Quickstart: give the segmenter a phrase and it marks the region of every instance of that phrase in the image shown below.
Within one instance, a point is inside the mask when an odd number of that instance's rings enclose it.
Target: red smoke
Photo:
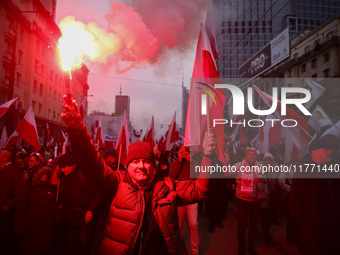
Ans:
[[[197,38],[199,31],[200,23],[203,19],[203,15],[206,9],[207,0],[192,0],[188,1],[182,0],[131,0],[128,6],[118,2],[113,2],[110,11],[104,16],[108,22],[107,32],[92,22],[84,27],[97,39],[100,50],[100,58],[91,59],[92,62],[98,62],[115,66],[117,72],[124,72],[134,67],[141,67],[147,64],[160,64],[162,60],[166,59],[165,52],[170,49],[175,49],[182,52],[191,47]],[[113,37],[115,42],[110,44]],[[121,67],[123,62],[124,69]]]

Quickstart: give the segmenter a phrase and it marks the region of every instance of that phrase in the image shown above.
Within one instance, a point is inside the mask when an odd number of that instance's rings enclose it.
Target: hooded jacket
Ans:
[[[143,191],[136,185],[132,181],[126,171],[111,171],[100,156],[87,131],[84,124],[81,130],[75,131],[69,130],[69,136],[73,150],[73,154],[79,164],[88,167],[80,167],[84,176],[93,187],[103,194],[115,194],[115,190],[118,190],[112,201],[109,214],[102,239],[99,246],[99,254],[132,254],[139,234],[142,226],[142,222],[145,212]],[[204,197],[208,189],[208,178],[200,178],[195,181],[185,181],[175,182],[171,177],[167,177],[158,181],[154,180],[154,190],[151,198],[152,212],[160,229],[168,248],[169,254],[178,254],[180,245],[180,235],[178,223],[177,208],[179,206],[197,202]],[[208,165],[212,161],[207,157],[203,157],[202,164]]]

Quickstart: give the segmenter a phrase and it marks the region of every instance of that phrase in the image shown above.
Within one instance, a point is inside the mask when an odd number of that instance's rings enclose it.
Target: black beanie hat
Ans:
[[[72,166],[76,164],[76,160],[69,154],[65,154],[63,155],[59,158],[58,163],[59,168],[64,168],[68,166]]]

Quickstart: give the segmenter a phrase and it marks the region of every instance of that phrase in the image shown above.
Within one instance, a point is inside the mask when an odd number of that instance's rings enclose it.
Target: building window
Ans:
[[[310,46],[306,46],[308,47],[305,47],[305,52],[306,54],[310,52]]]
[[[312,78],[315,79],[318,77],[317,73],[315,74],[314,75],[313,73]]]
[[[4,80],[4,84],[8,86],[9,86],[10,82],[10,70],[8,68],[4,67],[4,78],[3,76]]]
[[[19,73],[17,73],[17,75],[16,79],[17,77],[16,81],[16,85],[19,89],[21,84],[21,79],[22,75]]]
[[[52,97],[52,87],[49,87],[49,97]]]
[[[44,72],[45,66],[43,65],[41,65],[41,74],[40,72],[41,76],[44,76]]]
[[[292,70],[290,70],[292,69],[288,70],[287,74],[289,79],[290,78],[292,77]]]
[[[332,40],[333,38],[333,31],[332,31],[327,34],[327,38],[328,40]]]
[[[37,60],[35,60],[35,64],[34,68],[36,73],[38,73],[39,65],[39,61]]]
[[[323,54],[323,61],[324,63],[329,61],[330,59],[330,57],[329,52],[327,52]]]
[[[40,88],[39,93],[40,96],[43,96],[43,86],[44,88],[43,84],[40,84]]]
[[[36,94],[38,93],[38,82],[35,80],[34,80],[33,93]]]
[[[56,101],[57,97],[57,92],[58,91],[54,90],[54,98]]]
[[[42,112],[42,105],[43,104],[39,103],[38,113],[41,114]]]
[[[15,34],[15,29],[16,25],[15,24],[15,20],[13,18],[9,17],[7,17],[6,24],[6,32],[12,35],[13,36],[15,36],[16,32]]]
[[[40,42],[37,38],[36,43],[36,50],[39,54],[40,50]]]
[[[4,49],[5,57],[10,61],[12,61],[13,60],[14,48],[13,44],[9,42],[5,41]]]
[[[317,59],[315,58],[313,59],[312,59],[311,63],[311,67],[314,68],[316,68],[318,66],[317,61]]]
[[[32,103],[32,107],[34,112],[36,109],[36,101],[33,100]]]
[[[46,118],[50,119],[51,115],[51,109],[48,109],[48,117]]]
[[[53,71],[51,69],[50,74],[50,80],[53,81]]]
[[[56,116],[56,112],[54,110],[53,112],[53,120],[55,120]]]
[[[18,64],[22,65],[20,64],[22,64],[23,56],[23,52],[20,50],[18,50]]]
[[[298,61],[298,53],[295,53],[294,56],[294,60],[297,61]]]
[[[330,69],[328,68],[329,69],[325,69],[323,72],[324,79],[325,78],[329,78],[330,76]]]
[[[25,31],[23,27],[20,27],[20,33],[19,38],[20,42],[23,42],[24,41]]]
[[[306,72],[306,64],[303,64],[301,67],[301,72],[304,73]]]

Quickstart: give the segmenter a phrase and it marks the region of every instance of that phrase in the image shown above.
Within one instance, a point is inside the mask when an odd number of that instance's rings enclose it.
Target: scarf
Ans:
[[[266,198],[265,186],[263,180],[263,176],[260,171],[259,165],[257,161],[256,160],[254,166],[250,166],[248,162],[244,159],[242,162],[242,168],[244,171],[239,173],[241,177],[240,184],[240,196],[243,197],[254,198],[258,200],[262,200]],[[245,171],[245,170],[249,170],[250,171]]]

